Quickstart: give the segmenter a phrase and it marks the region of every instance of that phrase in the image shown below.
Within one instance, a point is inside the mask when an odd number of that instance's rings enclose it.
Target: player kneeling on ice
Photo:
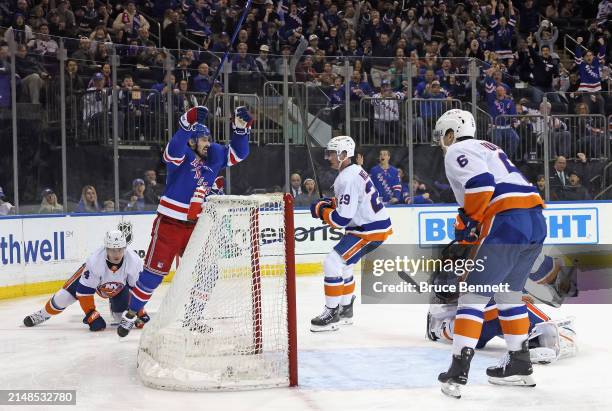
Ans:
[[[497,304],[498,316],[508,351],[498,366],[487,368],[490,383],[505,385],[536,386],[531,376],[533,371],[528,347],[529,319],[527,309],[521,298],[530,270],[541,251],[547,230],[542,211],[544,204],[536,188],[528,182],[500,148],[489,142],[475,139],[475,122],[471,112],[455,109],[446,112],[437,121],[433,138],[434,142],[441,145],[445,153],[444,163],[447,177],[460,208],[455,225],[455,239],[461,243],[479,244],[473,261],[481,261],[482,267],[467,274],[465,284],[477,291],[464,293],[459,296],[454,326],[452,361],[450,368],[439,375],[443,393],[460,399],[460,386],[467,383],[470,364],[483,327],[485,308],[493,296]],[[493,292],[491,287],[500,285],[509,292]]]
[[[120,230],[113,230],[106,233],[104,246],[94,251],[86,261],[51,298],[46,304],[44,308],[24,318],[23,322],[28,327],[33,327],[64,311],[66,307],[78,300],[85,314],[83,322],[88,325],[91,331],[100,331],[106,329],[106,322],[96,308],[94,298],[96,292],[100,297],[109,299],[112,319],[117,323],[121,320],[123,312],[128,309],[129,291],[134,286],[143,267],[142,259],[134,251],[126,249],[126,239]],[[150,317],[143,310],[138,313],[136,326],[141,329]]]
[[[311,320],[311,332],[337,330],[340,323],[352,324],[355,282],[353,276],[353,267],[363,256],[378,247],[392,233],[391,220],[367,172],[360,166],[351,162],[355,149],[355,143],[350,136],[338,136],[331,139],[326,148],[325,157],[330,163],[331,167],[340,171],[333,184],[335,198],[323,198],[311,205],[311,213],[313,217],[322,219],[325,223],[334,228],[345,227],[345,233],[338,243],[326,257],[323,264],[324,268],[325,309],[322,314]]]

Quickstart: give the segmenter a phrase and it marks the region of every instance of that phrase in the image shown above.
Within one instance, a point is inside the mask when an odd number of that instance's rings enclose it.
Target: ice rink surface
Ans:
[[[436,377],[450,365],[450,345],[430,342],[424,338],[427,305],[359,305],[359,297],[355,307],[355,324],[335,332],[314,334],[309,331],[309,319],[321,312],[324,303],[321,277],[298,277],[297,284],[299,366],[300,387],[239,392],[197,393],[159,391],[142,386],[136,374],[136,354],[140,333],[137,329],[120,342],[113,327],[99,333],[91,333],[81,322],[83,315],[77,302],[62,314],[37,327],[27,328],[22,325],[23,317],[41,308],[50,296],[42,296],[0,301],[0,389],[76,389],[78,406],[47,407],[52,410],[208,410],[212,411],[265,410],[471,410],[612,410],[612,385],[608,376],[612,362],[611,332],[608,323],[612,309],[602,305],[566,305],[558,309],[540,306],[552,318],[574,315],[580,350],[578,356],[545,366],[534,365],[535,388],[491,386],[486,381],[484,368],[497,363],[504,351],[503,340],[497,339],[485,349],[478,351],[472,363],[469,383],[463,390],[463,398],[457,401],[441,394]],[[147,307],[153,315],[160,303],[167,286],[162,286]],[[44,406],[0,406],[1,410],[43,410]],[[99,310],[109,321],[108,306],[98,299]]]

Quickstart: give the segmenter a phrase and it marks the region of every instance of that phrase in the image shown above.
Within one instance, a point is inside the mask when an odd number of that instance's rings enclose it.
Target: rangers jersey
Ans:
[[[445,157],[445,166],[446,174],[459,206],[464,208],[466,214],[471,218],[477,221],[482,222],[491,218],[496,214],[509,209],[526,209],[544,205],[536,187],[528,182],[500,148],[489,142],[469,138],[456,142],[449,147]]]
[[[340,171],[334,182],[334,189],[337,205],[336,210],[326,209],[323,214],[324,221],[334,228],[345,227],[346,234],[352,234],[369,241],[383,241],[392,233],[391,220],[367,172],[359,165],[353,164]]]
[[[87,260],[80,277],[76,295],[79,299],[86,296],[91,296],[95,293],[104,298],[112,298],[121,292],[126,285],[134,287],[143,268],[143,261],[134,251],[126,249],[123,261],[120,267],[110,267],[107,263],[107,253],[105,247],[101,247],[94,252]]]
[[[166,188],[158,206],[157,213],[182,221],[187,221],[187,214],[191,197],[198,186],[203,186],[209,190],[213,187],[214,181],[222,169],[236,164],[246,158],[249,152],[248,142],[250,130],[240,133],[234,130],[231,137],[229,146],[213,143],[209,146],[206,159],[199,160],[193,151],[188,145],[188,140],[195,136],[195,132],[179,128],[164,150],[163,159],[167,166]]]
[[[605,46],[601,46],[598,55],[593,59],[591,64],[589,64],[584,60],[582,46],[578,44],[575,54],[575,64],[579,67],[580,84],[578,91],[594,92],[601,91],[601,83],[600,66],[605,63],[605,52],[606,54]]]
[[[401,184],[399,176],[398,169],[390,165],[385,171],[379,164],[371,169],[370,173],[373,183],[384,203],[387,203],[394,197],[400,200],[401,198]]]

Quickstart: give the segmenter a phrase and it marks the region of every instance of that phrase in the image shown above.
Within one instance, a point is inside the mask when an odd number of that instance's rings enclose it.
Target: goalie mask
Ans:
[[[470,112],[458,109],[453,109],[446,112],[437,120],[432,139],[432,145],[441,146],[444,151],[461,137],[467,137],[474,138],[476,131],[476,127],[473,115]],[[453,131],[453,138],[449,140],[445,139],[449,131]]]
[[[338,136],[331,139],[328,143],[326,147],[325,154],[325,159],[329,161],[333,159],[332,153],[336,153],[336,157],[339,163],[336,169],[340,169],[344,161],[354,156],[355,152],[355,143],[353,139],[349,136]],[[341,158],[342,152],[346,152],[346,158]]]

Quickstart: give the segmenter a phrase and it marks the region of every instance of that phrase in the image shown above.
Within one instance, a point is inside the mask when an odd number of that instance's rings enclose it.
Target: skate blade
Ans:
[[[458,384],[451,382],[441,383],[441,392],[446,395],[452,398],[459,399],[461,398],[461,386]]]
[[[515,376],[510,376],[502,378],[496,377],[489,377],[489,383],[496,385],[511,386],[536,387],[535,381],[531,375],[521,376],[523,375],[513,375]]]
[[[333,323],[335,324],[331,324],[323,326],[311,325],[311,329],[310,327],[311,332],[320,332],[333,331],[337,331],[339,328],[340,323]]]
[[[352,325],[353,323],[353,319],[351,318],[341,318],[340,320],[340,324],[343,325]]]

